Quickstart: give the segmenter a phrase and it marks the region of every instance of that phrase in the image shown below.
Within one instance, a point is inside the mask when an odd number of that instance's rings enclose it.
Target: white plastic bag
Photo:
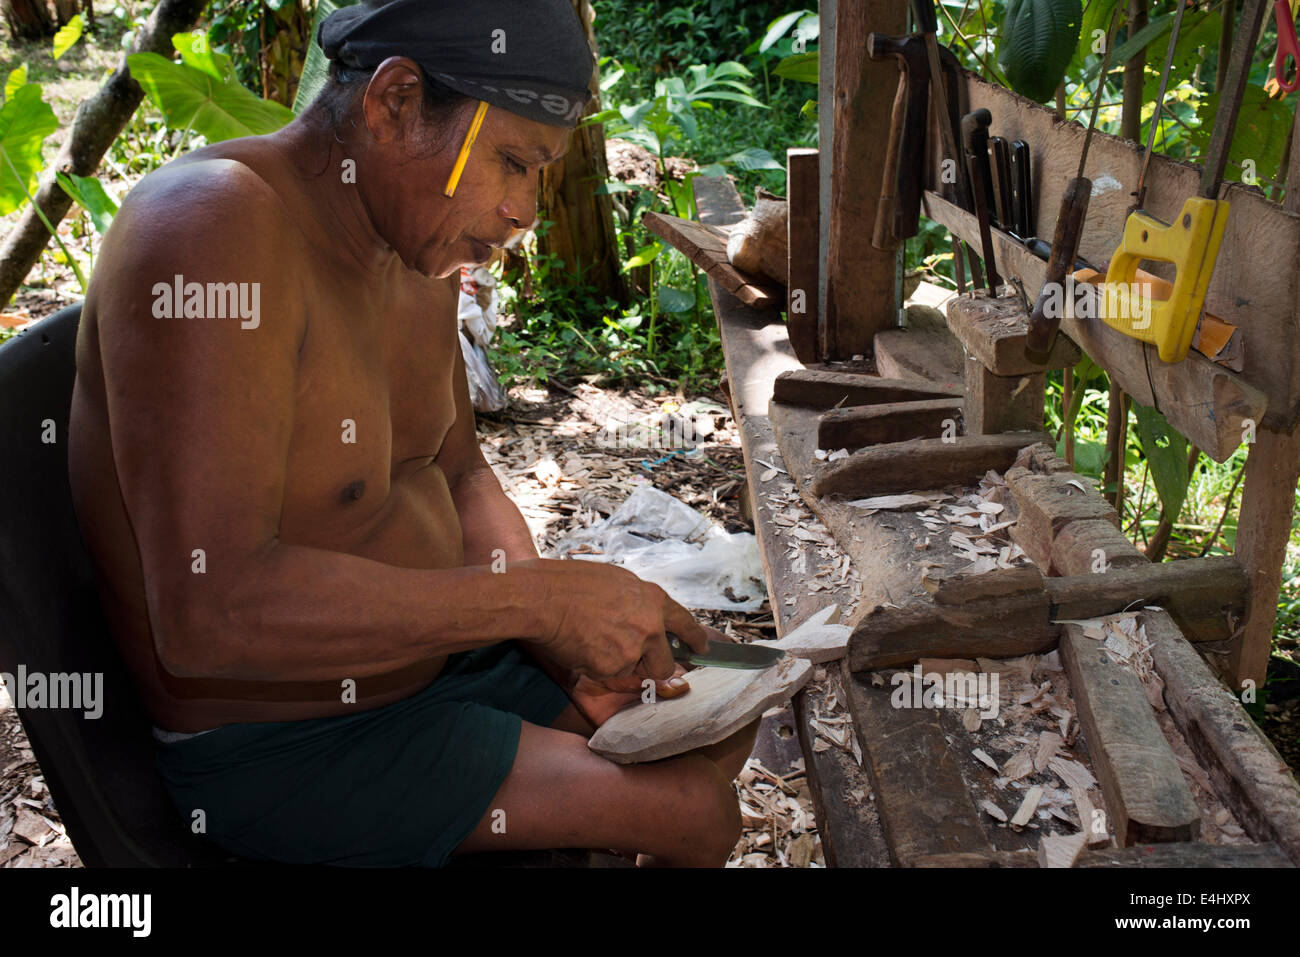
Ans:
[[[751,533],[728,533],[700,513],[651,485],[639,486],[608,519],[570,534],[556,549],[561,556],[618,563],[644,580],[659,584],[675,601],[687,608],[741,611],[757,611],[767,596],[756,539]]]

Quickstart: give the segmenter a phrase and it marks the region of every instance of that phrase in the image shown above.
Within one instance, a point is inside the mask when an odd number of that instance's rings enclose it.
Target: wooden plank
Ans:
[[[875,801],[871,799],[875,789],[865,770],[845,751],[836,747],[818,751],[813,746],[817,738],[809,721],[823,702],[823,685],[814,682],[794,698],[794,705],[799,741],[806,757],[805,766],[813,800],[818,830],[827,864],[831,867],[885,867],[890,865],[890,855]],[[863,796],[861,801],[854,797],[855,792]]]
[[[1300,864],[1300,786],[1267,737],[1244,710],[1236,696],[1219,682],[1196,650],[1187,642],[1170,616],[1164,611],[1145,611],[1140,615],[1148,642],[1152,643],[1153,664],[1165,683],[1164,700],[1176,724],[1210,776],[1217,793],[1254,840],[1278,844],[1294,863]]]
[[[1266,379],[1259,388],[1244,376],[1250,372],[1250,355],[1263,349],[1246,346],[1248,372],[1240,375],[1214,363],[1198,353],[1190,352],[1184,362],[1165,364],[1150,347],[1144,362],[1143,343],[1119,333],[1098,319],[1066,315],[1060,328],[1090,357],[1105,368],[1126,393],[1145,406],[1157,405],[1175,427],[1216,461],[1225,461],[1243,441],[1245,421],[1272,421],[1264,415],[1270,401]],[[1023,280],[1027,294],[1033,299],[1045,278],[1046,264],[1001,231],[993,229],[993,240],[1000,267]],[[924,196],[927,215],[949,227],[959,238],[978,240],[976,218],[927,190]],[[1274,341],[1293,341],[1284,337]]]
[[[1263,688],[1272,644],[1282,569],[1292,525],[1296,485],[1300,475],[1300,427],[1288,434],[1265,427],[1258,430],[1248,452],[1244,477],[1245,486],[1239,514],[1235,553],[1251,579],[1241,636],[1232,646],[1229,668],[1235,688],[1241,689],[1246,681],[1253,681],[1256,688]],[[1300,182],[1292,188],[1300,193]]]
[[[955,483],[974,483],[989,469],[1004,471],[1012,464],[1020,448],[1044,440],[1042,432],[1021,432],[987,436],[960,435],[953,438],[918,439],[870,447],[851,454],[848,458],[827,465],[812,479],[811,492],[818,497],[834,494],[868,495],[893,491],[940,488]]]
[[[1058,335],[1045,364],[1034,363],[1025,358],[1025,346],[1028,335],[1028,316],[1018,295],[993,298],[982,288],[950,300],[947,309],[947,324],[968,352],[975,356],[989,372],[999,376],[1025,375],[1075,366],[1081,359],[1079,348],[1066,336]]]
[[[828,224],[826,252],[826,286],[825,321],[829,358],[844,359],[870,352],[875,332],[897,325],[898,303],[895,286],[898,250],[879,251],[869,242],[879,199],[879,171],[884,168],[888,124],[900,72],[892,61],[871,61],[866,55],[866,37],[871,31],[894,35],[906,33],[906,7],[892,0],[837,0],[832,23],[822,22],[822,57],[833,47],[833,96],[821,96],[822,111],[833,116],[834,134],[831,143],[821,142],[831,161],[822,166],[822,179],[829,179],[829,205],[822,206],[821,215]]]
[[[984,868],[988,869],[1037,867],[1038,863],[1034,855],[1026,851],[994,851],[984,854],[962,852],[926,855],[914,859],[913,866],[919,868]]]
[[[1052,537],[1049,574],[1062,576],[1086,574],[1120,567],[1145,566],[1150,562],[1110,521],[1102,519],[1072,521]]]
[[[834,408],[824,413],[819,420],[818,447],[825,449],[857,449],[864,446],[912,439],[941,437],[945,430],[959,431],[962,418],[963,399],[949,398],[916,400],[874,405]]]
[[[1273,203],[1259,191],[1230,182],[1219,193],[1232,206],[1204,309],[1240,328],[1245,344],[1243,381],[1267,395],[1267,424],[1284,429],[1300,420],[1300,392],[1297,388],[1295,348],[1276,349],[1274,344],[1299,342],[1300,308],[1293,271],[1277,269],[1277,264],[1300,262],[1300,216]],[[1049,237],[1066,183],[1075,175],[1086,130],[1080,122],[1061,123],[1052,111],[1004,89],[962,72],[970,109],[986,107],[993,113],[992,134],[1025,141],[1030,145],[1037,191],[1035,234]],[[1078,255],[1100,266],[1109,261],[1121,237],[1131,191],[1135,188],[1143,152],[1140,145],[1096,130],[1092,138],[1085,175],[1093,179],[1094,187]],[[1199,168],[1154,154],[1147,171],[1145,209],[1168,223],[1176,218],[1185,200],[1199,191]],[[1087,353],[1108,368],[1112,368],[1076,333],[1079,323],[1067,320],[1061,328]],[[1186,403],[1200,397],[1164,388],[1156,381],[1162,408],[1181,396]],[[1043,279],[1041,274],[1023,276],[1031,301]],[[1130,383],[1121,383],[1125,391],[1150,405]],[[1130,354],[1141,364],[1141,352],[1128,340]],[[1157,360],[1152,349],[1152,376],[1156,375]],[[1016,264],[1008,263],[1008,271],[1017,275]],[[1211,448],[1194,439],[1203,450]]]
[[[876,801],[892,857],[900,866],[913,866],[932,855],[958,853],[993,854],[993,849],[987,838],[934,708],[895,708],[891,702],[891,687],[873,687],[868,678],[847,673],[842,677],[868,772],[874,785]]]
[[[879,375],[896,378],[915,376],[929,380],[932,384],[953,393],[960,393],[963,387],[964,363],[962,345],[948,329],[944,313],[934,306],[926,303],[914,302],[906,307],[907,326],[878,332],[873,343],[874,358]]]
[[[1124,668],[1100,642],[1084,636],[1081,626],[1066,624],[1059,648],[1095,772],[1111,816],[1111,828],[1121,846],[1195,840],[1200,833],[1200,812],[1136,675]]]
[[[1116,568],[1106,573],[1042,578],[1042,588],[987,597],[969,597],[960,604],[913,602],[862,604],[847,623],[854,629],[849,641],[848,661],[854,672],[909,665],[924,657],[952,658],[1009,657],[1048,651],[1062,635],[1061,621],[1112,614],[1138,604],[1160,604],[1168,608],[1185,632],[1199,640],[1221,640],[1229,635],[1231,611],[1244,601],[1246,582],[1239,565],[1229,556],[1145,565],[1138,568]]]
[[[789,700],[812,676],[813,663],[807,659],[787,656],[769,668],[753,671],[710,667],[696,668],[685,675],[691,690],[680,697],[633,704],[609,718],[587,742],[592,751],[616,763],[625,764],[654,761],[720,742],[744,727],[769,708]]]
[[[789,339],[796,356],[806,365],[821,361],[818,345],[818,285],[821,260],[818,253],[819,229],[819,151],[815,149],[793,149],[787,149],[787,194],[789,205],[788,236],[788,290],[787,313]]]
[[[837,405],[855,406],[877,403],[889,403],[951,397],[954,393],[915,379],[890,379],[872,375],[802,368],[779,374],[773,384],[773,397],[780,402],[828,409]]]
[[[1293,866],[1275,845],[1212,845],[1200,843],[1164,843],[1160,844],[1144,844],[1130,847],[1088,851],[1076,861],[1075,868],[1146,868],[1150,867],[1167,868],[1221,869],[1226,868],[1284,868]]]
[[[1045,588],[1059,619],[1080,619],[1110,614],[1136,604],[1159,605],[1168,609],[1190,641],[1212,641],[1226,639],[1233,631],[1233,623],[1241,619],[1248,583],[1243,567],[1231,556],[1213,556],[1126,567],[1113,568],[1104,574],[1085,574],[1044,579]]]
[[[1050,573],[1052,548],[1055,538],[1066,525],[1078,521],[1095,520],[1107,522],[1118,529],[1119,517],[1111,506],[1082,476],[1070,471],[1045,474],[1032,473],[1023,468],[1008,469],[1005,477],[1019,510],[1016,525],[1011,528],[1011,537],[1041,569]]]
[[[762,277],[750,275],[739,270],[730,263],[726,253],[727,234],[725,230],[661,213],[647,211],[642,220],[647,229],[675,247],[709,276],[747,305],[762,308],[774,306],[779,300],[772,286]]]
[[[965,396],[964,417],[967,433],[973,435],[988,435],[1029,430],[1041,430],[1044,421],[1045,373],[1010,376],[995,375],[987,370],[978,358],[968,355],[965,359]]]
[[[943,576],[923,577],[922,584],[938,604],[959,605],[975,600],[1040,591],[1044,588],[1042,573],[1035,567],[1027,565],[1004,569],[1000,568],[980,574],[952,574]]]
[[[784,493],[794,490],[789,476],[779,473],[766,484],[758,480],[780,456],[767,412],[776,374],[800,367],[777,311],[748,308],[715,282],[708,283],[719,327],[733,413],[739,427],[747,484],[753,504],[754,528],[779,634],[783,634],[827,602],[841,600],[837,593],[813,592],[784,558],[785,546],[772,521],[772,506],[763,490]],[[813,684],[794,697],[793,705],[825,858],[831,866],[884,866],[887,862],[883,832],[872,808],[852,805],[842,797],[855,789],[867,793],[871,788],[864,771],[848,755],[837,749],[814,752],[807,722],[809,716],[808,697],[819,693]],[[724,178],[698,177],[694,181],[696,205],[703,222],[720,224],[739,221],[744,215],[744,207],[730,182]]]

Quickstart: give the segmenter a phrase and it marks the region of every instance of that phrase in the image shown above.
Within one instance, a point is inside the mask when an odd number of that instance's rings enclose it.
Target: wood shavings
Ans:
[[[980,748],[972,749],[972,755],[983,764],[988,767],[995,773],[1001,773],[998,764],[989,755]]]
[[[990,816],[1003,823],[1007,823],[1008,819],[1007,815],[1000,807],[990,800],[984,798],[980,803],[980,807]]]

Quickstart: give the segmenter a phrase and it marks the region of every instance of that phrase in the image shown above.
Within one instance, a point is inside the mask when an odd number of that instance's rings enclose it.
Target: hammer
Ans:
[[[923,155],[929,100],[929,72],[924,39],[918,35],[895,37],[872,32],[867,37],[867,54],[870,59],[880,61],[892,56],[896,59],[899,72],[897,90],[893,104],[888,142],[872,239],[873,246],[880,249],[890,248],[898,240],[915,234],[918,227],[920,196],[919,162]]]

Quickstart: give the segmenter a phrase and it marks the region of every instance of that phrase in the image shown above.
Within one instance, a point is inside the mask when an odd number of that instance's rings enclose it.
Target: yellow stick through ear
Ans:
[[[474,117],[446,186],[445,194],[448,198],[453,196],[468,159],[469,154],[478,134],[489,105],[487,101],[480,101]]]

